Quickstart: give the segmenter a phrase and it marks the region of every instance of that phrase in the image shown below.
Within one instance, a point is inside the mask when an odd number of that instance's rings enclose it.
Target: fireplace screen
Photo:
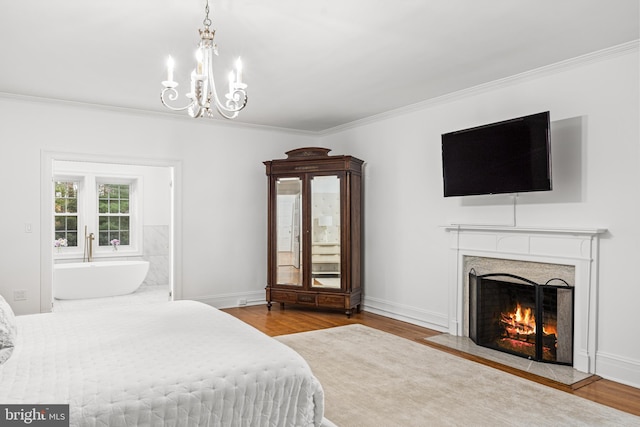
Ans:
[[[478,345],[528,358],[537,361],[571,365],[573,361],[573,326],[574,288],[566,284],[558,286],[547,284],[541,285],[520,277],[508,274],[490,274],[479,276],[473,270],[469,274],[469,336]]]

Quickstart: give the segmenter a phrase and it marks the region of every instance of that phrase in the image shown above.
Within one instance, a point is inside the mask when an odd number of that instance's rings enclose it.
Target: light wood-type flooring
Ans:
[[[264,305],[224,309],[224,311],[238,318],[271,336],[275,336],[321,329],[358,323],[406,338],[427,345],[424,338],[440,334],[440,332],[367,312],[354,313],[349,320],[343,312],[303,308],[287,305],[283,310],[279,304],[274,304],[270,313]],[[608,380],[596,378],[592,381],[585,381],[580,388],[574,389],[568,386],[511,368],[483,359],[458,353],[452,350],[455,354],[511,373],[576,395],[606,405],[640,416],[640,389],[628,386]]]

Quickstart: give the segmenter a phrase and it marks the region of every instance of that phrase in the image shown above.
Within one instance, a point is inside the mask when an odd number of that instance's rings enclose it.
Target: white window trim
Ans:
[[[85,225],[88,234],[93,233],[95,237],[93,244],[93,258],[139,257],[143,255],[143,230],[144,226],[143,215],[143,177],[139,175],[127,175],[117,174],[111,175],[102,173],[98,174],[86,172],[75,172],[54,175],[53,181],[78,181],[78,245],[74,247],[64,247],[59,250],[53,249],[53,260],[66,260],[77,259],[82,260],[85,254]],[[98,246],[98,240],[99,222],[97,186],[104,183],[115,184],[131,184],[129,205],[130,217],[130,245],[120,245],[116,251],[110,246]],[[52,221],[56,220],[52,203]]]
[[[77,222],[78,232],[77,241],[78,243],[76,247],[66,247],[54,248],[54,259],[74,259],[82,256],[84,247],[83,235],[84,223],[83,205],[85,197],[85,176],[64,174],[65,175],[55,175],[52,181],[55,182],[78,182],[77,197]],[[53,203],[51,207],[52,210],[53,234],[55,241],[55,219],[56,213],[54,209],[56,197],[54,193],[53,196]]]
[[[143,252],[143,214],[142,210],[143,190],[143,177],[139,176],[109,175],[101,174],[94,177],[93,199],[93,205],[91,208],[95,216],[93,227],[95,236],[93,256],[97,258],[102,257],[133,256],[142,256]],[[119,245],[118,250],[114,250],[112,246],[98,246],[99,221],[97,187],[100,184],[130,184],[130,190],[129,207],[130,225],[129,245]]]

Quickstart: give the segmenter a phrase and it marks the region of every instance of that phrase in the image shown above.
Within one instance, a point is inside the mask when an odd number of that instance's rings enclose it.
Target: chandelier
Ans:
[[[247,85],[242,82],[242,64],[239,57],[236,63],[236,70],[229,73],[228,91],[223,102],[219,98],[214,79],[213,70],[213,57],[218,55],[217,47],[214,41],[215,30],[209,29],[212,22],[209,17],[209,4],[207,0],[205,11],[205,17],[203,21],[204,29],[199,30],[200,40],[196,54],[196,66],[191,75],[191,85],[190,92],[185,95],[190,101],[186,106],[178,107],[170,105],[171,101],[176,101],[179,95],[176,89],[178,84],[173,78],[175,62],[170,56],[167,62],[167,80],[162,82],[161,101],[164,106],[174,111],[180,111],[187,110],[189,115],[194,118],[203,117],[213,117],[213,105],[222,117],[230,119],[237,117],[239,112],[246,106],[248,100],[246,92]]]

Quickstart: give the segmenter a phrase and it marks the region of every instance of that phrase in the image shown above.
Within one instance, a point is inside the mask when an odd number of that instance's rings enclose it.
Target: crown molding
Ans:
[[[318,132],[323,137],[384,120],[404,115],[412,112],[452,102],[467,97],[506,87],[559,72],[588,64],[602,61],[632,53],[636,53],[640,47],[640,39],[628,42],[555,63],[500,79],[478,85],[429,99],[354,121]]]
[[[53,98],[42,97],[5,92],[0,92],[0,100],[6,99],[25,102],[54,105],[104,111],[155,118],[161,118],[196,123],[200,125],[218,126],[245,129],[249,129],[309,136],[318,136],[318,132],[249,123],[218,118],[198,120],[186,115],[181,115],[169,112],[150,110],[83,102]]]

